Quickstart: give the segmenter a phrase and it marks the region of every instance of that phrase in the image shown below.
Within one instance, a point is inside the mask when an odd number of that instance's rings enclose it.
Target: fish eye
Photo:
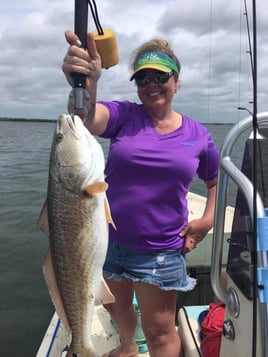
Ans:
[[[57,136],[56,140],[58,143],[62,141],[64,137],[62,133],[58,133]]]

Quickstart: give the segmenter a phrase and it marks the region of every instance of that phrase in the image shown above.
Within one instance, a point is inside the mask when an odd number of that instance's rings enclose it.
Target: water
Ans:
[[[0,264],[0,285],[1,289],[0,298],[0,339],[1,353],[11,357],[35,356],[54,310],[43,279],[42,270],[43,261],[48,245],[48,239],[37,228],[37,220],[46,195],[48,164],[49,152],[55,124],[50,122],[10,122],[0,121],[0,253],[1,257]],[[208,126],[219,148],[231,125],[216,125],[210,124]],[[198,179],[192,186],[192,191],[199,194],[205,194],[204,186]],[[107,153],[108,141],[103,139],[102,143],[105,153]]]

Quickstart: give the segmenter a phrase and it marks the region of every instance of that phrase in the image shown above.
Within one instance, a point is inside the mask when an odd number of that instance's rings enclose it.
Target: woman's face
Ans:
[[[178,80],[174,77],[173,72],[167,73],[155,70],[147,69],[149,70],[144,70],[137,73],[135,80],[137,87],[137,92],[139,97],[141,101],[145,107],[154,107],[159,106],[170,105],[174,94],[178,88]]]

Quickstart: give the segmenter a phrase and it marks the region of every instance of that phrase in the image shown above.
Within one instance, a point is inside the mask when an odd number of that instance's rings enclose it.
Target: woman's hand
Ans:
[[[187,253],[195,249],[198,243],[203,240],[209,231],[213,227],[214,219],[215,204],[216,194],[216,189],[217,177],[206,182],[207,190],[207,199],[205,209],[202,218],[193,220],[187,224],[181,232],[180,236],[185,238],[184,246],[182,250],[183,253]]]
[[[90,32],[87,36],[87,49],[82,48],[80,40],[74,32],[68,29],[65,33],[66,40],[70,45],[66,54],[63,61],[62,69],[64,73],[69,84],[73,87],[73,79],[70,73],[81,73],[87,76],[86,84],[86,88],[89,93],[91,92],[91,88],[96,86],[96,83],[100,77],[101,73],[101,58],[97,50],[93,36]]]
[[[195,219],[188,223],[186,227],[181,231],[180,236],[180,237],[184,237],[184,245],[182,251],[183,255],[191,251],[197,247],[197,244],[203,240],[210,229],[212,227],[203,219]]]

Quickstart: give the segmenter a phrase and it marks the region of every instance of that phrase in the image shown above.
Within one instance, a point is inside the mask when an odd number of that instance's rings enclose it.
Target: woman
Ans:
[[[141,104],[127,102],[96,102],[97,94],[97,83],[101,73],[101,58],[97,51],[92,35],[88,34],[87,51],[81,48],[77,36],[69,30],[65,35],[70,45],[62,67],[68,81],[73,86],[71,72],[87,74],[86,88],[90,96],[86,126],[93,134],[112,139],[105,174],[109,187],[107,194],[112,214],[117,230],[110,228],[108,253],[103,271],[107,282],[116,299],[116,303],[104,306],[109,312],[119,331],[121,344],[116,350],[108,352],[103,356],[118,357],[130,357],[139,356],[134,336],[136,321],[136,314],[132,303],[134,290],[137,298],[142,318],[142,325],[151,357],[178,357],[181,352],[181,343],[175,328],[176,292],[180,290],[186,291],[194,287],[195,281],[187,276],[185,265],[184,254],[194,249],[206,235],[213,225],[218,159],[218,152],[206,128],[192,119],[173,110],[172,99],[179,86],[180,64],[169,44],[163,40],[153,40],[145,43],[134,52],[131,80],[135,81]],[[202,218],[188,222],[188,213],[186,196],[189,190],[189,184],[197,173],[207,186],[207,203]]]

